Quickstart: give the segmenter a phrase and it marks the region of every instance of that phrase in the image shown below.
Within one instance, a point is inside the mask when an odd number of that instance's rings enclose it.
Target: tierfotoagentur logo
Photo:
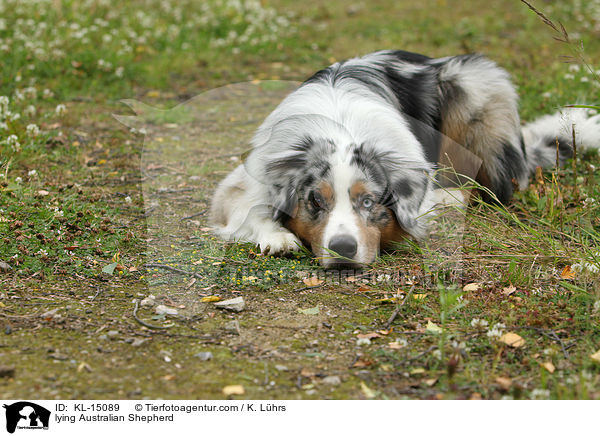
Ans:
[[[6,419],[6,429],[10,434],[14,433],[16,429],[23,430],[48,429],[49,421],[51,412],[43,407],[31,402],[21,401],[8,405],[4,404]]]

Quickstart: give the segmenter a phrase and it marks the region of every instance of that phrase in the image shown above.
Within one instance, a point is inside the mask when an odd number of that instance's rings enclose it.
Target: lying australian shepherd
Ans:
[[[547,167],[572,156],[572,125],[575,129],[578,147],[600,147],[600,116],[588,117],[584,109],[572,109],[564,113],[547,116],[521,128],[518,112],[518,98],[507,72],[482,55],[467,55],[435,59],[403,51],[382,51],[337,63],[316,73],[282,101],[258,129],[252,141],[253,149],[242,164],[220,183],[212,203],[211,220],[225,239],[255,242],[264,254],[281,254],[298,249],[303,244],[311,249],[325,267],[351,267],[373,262],[382,247],[406,237],[423,238],[427,233],[428,216],[442,198],[435,172],[441,161],[453,164],[447,152],[457,143],[480,160],[473,177],[482,186],[485,199],[506,203],[512,198],[514,186],[526,187],[530,175],[537,166]]]

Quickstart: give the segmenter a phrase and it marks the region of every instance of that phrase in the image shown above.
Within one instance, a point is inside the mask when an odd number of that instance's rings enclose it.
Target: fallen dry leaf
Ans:
[[[367,367],[373,365],[374,362],[373,361],[361,358],[360,358],[351,366],[354,368],[360,368]]]
[[[390,342],[388,345],[390,349],[397,350],[398,350],[404,347],[404,345],[398,342]]]
[[[548,361],[549,362],[545,362],[541,363],[540,361],[540,365],[544,368],[550,373],[554,373],[555,369],[555,367],[552,362]]]
[[[381,335],[375,332],[368,332],[370,333],[359,334],[358,333],[357,338],[362,338],[373,339],[381,337]]]
[[[222,390],[222,393],[226,396],[237,395],[241,395],[245,394],[245,390],[243,386],[241,385],[227,385],[229,386],[225,386]]]
[[[512,385],[512,379],[511,379],[507,377],[500,377],[502,376],[495,378],[495,381],[503,391],[508,391]]]
[[[375,397],[376,395],[376,393],[368,387],[365,383],[361,381],[361,390],[367,399],[371,399]]]
[[[434,323],[430,321],[429,320],[426,328],[425,331],[431,333],[435,334],[439,334],[442,333],[443,329]]]
[[[423,380],[423,383],[430,387],[434,385],[438,380],[438,378],[429,378],[431,379],[427,379]]]
[[[481,284],[479,283],[469,283],[463,287],[463,291],[467,292],[471,292],[479,290],[481,288]]]
[[[307,286],[313,287],[311,286],[317,286],[323,283],[323,280],[319,279],[315,276],[311,276],[304,279],[303,278],[303,283]]]
[[[511,332],[507,332],[500,337],[499,341],[511,347],[516,348],[522,347],[525,343],[525,341],[522,337],[515,333]]]
[[[413,294],[413,299],[418,300],[422,300],[426,298],[427,294]]]
[[[503,292],[502,292],[505,296],[509,296],[515,292],[517,291],[516,287],[512,286],[512,285],[504,288],[503,287]]]
[[[597,351],[597,352],[591,355],[590,356],[592,360],[598,363],[600,363],[600,350]]]
[[[559,278],[567,280],[571,280],[575,278],[576,272],[572,269],[570,265],[567,265],[562,271]]]

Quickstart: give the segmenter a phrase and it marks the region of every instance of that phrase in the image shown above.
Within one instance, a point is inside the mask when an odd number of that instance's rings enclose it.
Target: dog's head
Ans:
[[[420,219],[430,191],[429,165],[422,161],[408,160],[397,152],[379,149],[373,144],[340,143],[348,138],[315,138],[308,135],[292,145],[287,145],[283,151],[265,157],[265,166],[271,189],[274,217],[303,241],[319,259],[324,267],[355,268],[374,261],[380,248],[408,236],[419,238],[424,234],[424,226]]]

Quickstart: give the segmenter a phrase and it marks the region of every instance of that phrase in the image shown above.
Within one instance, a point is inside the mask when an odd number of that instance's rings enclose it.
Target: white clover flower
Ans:
[[[584,76],[580,78],[580,81],[584,83],[589,82],[589,78],[586,76]]]
[[[124,74],[124,69],[121,65],[120,67],[116,68],[115,72],[115,76],[119,78],[122,78]]]
[[[593,306],[593,313],[600,313],[600,300],[596,300]]]
[[[32,99],[36,99],[37,97],[37,89],[33,87],[28,87],[23,90],[23,93],[26,98]]]
[[[36,107],[32,105],[28,105],[23,111],[26,116],[31,117],[35,116],[35,115],[37,111]]]
[[[596,264],[585,261],[581,261],[583,262],[572,264],[570,268],[579,273],[583,273],[588,272],[594,274],[600,272],[600,267]]]
[[[564,75],[564,79],[568,80],[572,80],[576,77],[572,74],[568,73]]]
[[[6,144],[11,147],[11,148],[14,152],[18,152],[20,150],[21,144],[19,143],[19,139],[16,135],[12,134],[13,135],[8,136],[6,140]]]
[[[6,122],[0,122],[0,130],[7,130],[8,128],[8,126]]]
[[[124,197],[126,198],[124,199],[127,204],[131,204],[132,202],[132,200],[130,196],[126,196],[128,197]]]
[[[569,64],[568,70],[571,72],[579,72],[581,68],[579,64],[571,64],[570,66]]]
[[[432,354],[436,359],[440,360],[442,359],[442,355],[441,350],[437,349],[436,349],[434,350],[433,350]]]
[[[55,111],[56,115],[61,116],[65,114],[66,112],[66,107],[64,104],[60,104],[56,106]]]
[[[54,94],[51,90],[46,88],[47,89],[44,89],[42,94],[43,96],[43,98],[48,99],[52,98],[54,95]]]
[[[41,256],[44,257],[48,255],[48,252],[44,249],[40,249],[36,254]]]
[[[548,400],[550,397],[550,391],[545,389],[534,389],[530,394],[530,399],[535,400]]]
[[[488,330],[486,334],[490,339],[496,340],[500,338],[502,336],[504,328],[506,328],[505,324],[500,323],[496,323],[493,327]]]
[[[33,170],[31,170],[28,172],[28,176],[31,177],[35,176],[36,174],[37,176],[37,172],[34,168]]]
[[[473,318],[471,322],[471,326],[477,329],[481,329],[482,330],[488,327],[488,321],[481,319],[477,318]]]
[[[26,128],[27,134],[32,137],[36,137],[39,133],[40,131],[39,127],[35,124],[28,124]]]
[[[15,180],[16,183],[18,184],[22,183],[23,179],[20,177],[16,177]]]

